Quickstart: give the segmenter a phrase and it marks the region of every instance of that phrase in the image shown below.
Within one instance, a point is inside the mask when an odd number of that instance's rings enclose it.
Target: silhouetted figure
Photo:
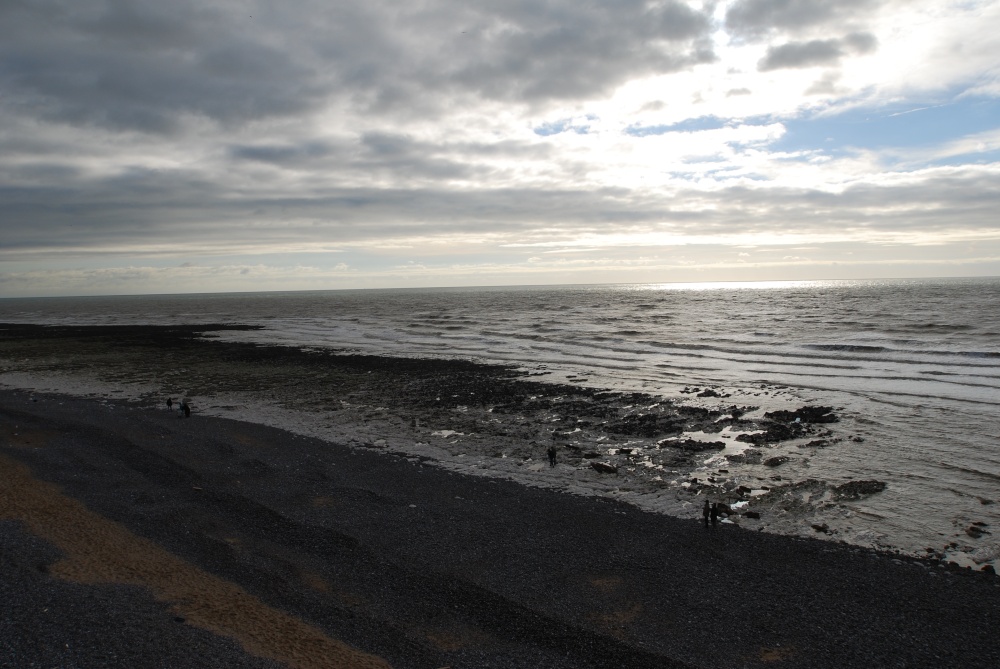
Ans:
[[[189,406],[186,401],[187,400],[182,400],[180,407],[184,417],[190,417],[191,411]]]
[[[168,397],[167,401],[166,399],[166,404],[168,408],[168,410],[172,410],[173,403],[173,399]]]
[[[547,450],[550,467],[554,467],[556,464],[556,450],[555,446],[550,446]]]
[[[710,513],[711,523],[713,527],[717,525],[720,513],[718,503],[712,503]]]
[[[710,502],[706,499],[702,511],[703,515],[704,525],[706,528],[709,526],[709,522],[711,511],[711,507]]]

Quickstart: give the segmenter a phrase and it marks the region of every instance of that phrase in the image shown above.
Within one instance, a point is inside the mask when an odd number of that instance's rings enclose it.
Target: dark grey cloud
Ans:
[[[776,30],[793,33],[808,28],[829,24],[837,25],[864,17],[864,11],[882,4],[885,0],[739,0],[726,11],[725,26],[730,35],[753,38],[764,36]]]
[[[780,69],[837,65],[843,56],[853,53],[858,54],[869,53],[875,49],[877,41],[873,35],[866,33],[855,33],[839,39],[815,40],[804,42],[792,42],[769,48],[765,56],[758,64],[758,71],[768,71]]]
[[[312,165],[321,160],[342,155],[342,148],[334,146],[330,142],[318,141],[309,141],[296,144],[290,143],[277,144],[271,143],[236,145],[229,148],[229,155],[236,160],[247,160],[287,167],[307,165]]]
[[[371,113],[435,114],[455,97],[534,105],[583,99],[606,92],[639,74],[675,71],[711,59],[708,17],[677,1],[626,0],[612,4],[581,4],[568,0],[464,3],[457,0],[432,0],[416,5],[382,2],[292,0],[279,6],[264,1],[239,3],[187,0],[6,0],[0,4],[0,86],[5,92],[5,111],[71,124],[156,133],[174,132],[188,118],[200,118],[226,125],[300,115],[334,102]]]
[[[322,242],[348,246],[409,237],[457,237],[484,232],[513,240],[533,237],[543,219],[548,229],[561,229],[574,236],[628,230],[638,232],[668,229],[678,233],[721,236],[787,229],[803,234],[824,234],[839,228],[884,233],[949,231],[957,220],[969,228],[996,230],[1000,193],[993,187],[994,175],[986,169],[969,168],[936,175],[933,179],[854,185],[839,193],[807,188],[775,187],[764,189],[733,186],[715,194],[718,206],[685,208],[684,202],[704,203],[705,191],[637,192],[619,188],[490,188],[487,182],[466,189],[451,189],[440,183],[410,187],[319,187],[281,195],[244,188],[236,199],[232,185],[207,182],[202,173],[137,169],[110,179],[77,178],[70,186],[0,187],[0,210],[4,211],[1,260],[119,254],[148,255],[158,252],[214,255]]]
[[[931,178],[902,182],[860,183],[852,185],[839,193],[821,189],[789,187],[761,189],[736,186],[726,189],[721,199],[726,204],[696,222],[707,232],[721,235],[773,231],[776,223],[790,232],[824,234],[833,231],[865,230],[873,235],[903,232],[931,234],[953,232],[957,228],[1000,231],[1000,221],[994,213],[1000,205],[1000,192],[994,186],[995,177],[991,171],[971,167],[936,175]],[[693,192],[676,194],[679,200],[698,195]]]
[[[466,16],[467,26],[451,63],[444,62],[444,79],[493,99],[537,101],[551,99],[573,99],[601,93],[635,75],[671,72],[715,58],[707,40],[709,25],[708,17],[678,2],[650,3],[643,0],[625,0],[614,5],[568,2],[530,3],[490,3],[486,11],[469,12]]]
[[[69,124],[151,132],[170,132],[186,114],[229,123],[300,112],[315,104],[326,94],[309,75],[312,69],[287,52],[234,27],[235,18],[184,0],[169,3],[83,0],[79,2],[42,1],[4,3],[0,21],[0,79],[7,94],[8,110]]]

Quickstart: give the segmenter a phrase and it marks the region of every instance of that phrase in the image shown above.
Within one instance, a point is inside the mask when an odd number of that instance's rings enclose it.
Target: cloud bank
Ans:
[[[700,280],[842,276],[846,266],[858,275],[999,273],[997,97],[1000,93],[1000,11],[993,2],[750,0],[714,3],[632,0],[617,3],[539,2],[312,2],[85,0],[6,0],[0,8],[0,295],[488,283],[683,280],[694,270]],[[816,249],[805,255],[784,251],[802,243]]]

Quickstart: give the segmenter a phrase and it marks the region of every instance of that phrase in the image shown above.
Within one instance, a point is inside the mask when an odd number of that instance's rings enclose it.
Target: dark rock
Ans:
[[[702,398],[711,397],[716,397],[714,398],[722,397],[717,391],[710,389],[706,389],[695,395]]]
[[[776,456],[763,461],[763,465],[770,467],[776,467],[781,465],[789,461],[789,458],[786,456]]]
[[[747,434],[741,434],[736,437],[737,441],[758,445],[770,443],[775,443],[799,437],[805,430],[803,423],[775,423],[768,427],[766,431],[761,433]]]
[[[582,457],[586,459],[592,459],[596,458],[601,457],[601,454],[597,452],[591,452],[593,451],[589,452],[583,453]]]
[[[744,496],[748,495],[752,492],[751,488],[742,485],[736,488],[737,493]]]
[[[883,491],[888,485],[884,482],[873,480],[864,480],[860,481],[852,481],[832,487],[832,491],[835,499],[855,499]]]
[[[994,567],[990,564],[986,564],[981,567],[981,571],[988,573],[995,574],[996,572]]]
[[[766,412],[763,417],[773,420],[786,423],[793,423],[797,420],[802,423],[831,423],[836,422],[840,419],[833,412],[833,407],[817,406],[805,406],[795,411],[790,411],[782,410],[771,412]]]
[[[829,533],[829,526],[825,523],[820,524],[812,524],[811,527],[817,532],[823,533],[825,534]]]
[[[760,513],[755,511],[748,511],[743,514],[744,518],[756,519],[760,519]]]
[[[610,433],[649,438],[673,434],[679,434],[683,432],[687,422],[685,418],[677,415],[643,414],[633,414],[617,420],[610,421],[603,427]]]
[[[667,447],[674,448],[689,452],[699,452],[711,450],[723,450],[725,447],[725,443],[720,441],[712,442],[706,442],[689,439],[683,441],[677,440],[661,440],[657,445],[661,448]]]
[[[617,466],[612,464],[598,461],[590,463],[592,468],[600,473],[604,473],[617,474],[618,470]]]
[[[748,449],[742,453],[727,455],[726,458],[728,462],[736,464],[760,464],[762,460],[763,455],[761,451],[754,449]]]
[[[969,526],[965,531],[968,536],[978,539],[985,534],[991,534],[980,526],[975,524]]]
[[[830,446],[831,442],[825,439],[816,439],[804,444],[797,446],[800,448],[822,448]]]

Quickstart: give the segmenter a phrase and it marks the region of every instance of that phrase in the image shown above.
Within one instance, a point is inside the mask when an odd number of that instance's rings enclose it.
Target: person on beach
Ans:
[[[166,399],[166,404],[168,408],[168,410],[172,410],[173,403],[173,399],[168,397],[167,401]]]
[[[191,414],[190,408],[185,399],[181,401],[180,408],[182,413],[185,418],[189,418]]]
[[[549,447],[547,452],[549,461],[550,467],[555,467],[556,463],[556,449],[554,445]]]
[[[704,525],[706,528],[709,526],[709,522],[711,511],[711,506],[709,500],[706,499],[702,511],[703,515]]]
[[[717,525],[720,513],[719,507],[718,503],[712,503],[710,511],[711,524],[714,528]]]

